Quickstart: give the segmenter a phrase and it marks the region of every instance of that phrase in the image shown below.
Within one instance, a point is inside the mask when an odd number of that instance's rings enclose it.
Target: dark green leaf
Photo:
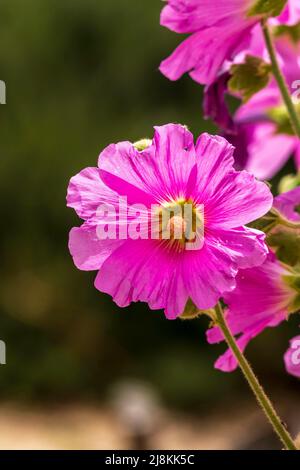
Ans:
[[[296,44],[297,44],[300,39],[300,23],[296,23],[298,24],[292,26],[282,25],[278,26],[273,29],[274,35],[277,37],[287,36],[290,40]]]
[[[269,235],[267,239],[268,245],[274,249],[279,260],[286,264],[291,266],[295,266],[300,263],[300,235],[298,231],[292,229],[280,228],[275,230],[276,232]]]
[[[228,84],[229,89],[233,94],[238,93],[242,98],[245,103],[255,94],[267,86],[271,76],[271,65],[266,63],[258,57],[247,55],[244,64],[234,64],[231,68],[231,78]]]

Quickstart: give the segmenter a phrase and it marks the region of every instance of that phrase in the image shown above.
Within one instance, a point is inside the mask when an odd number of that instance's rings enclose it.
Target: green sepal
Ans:
[[[152,145],[152,141],[149,139],[145,138],[138,141],[133,144],[135,148],[139,151],[142,151],[146,149]]]
[[[271,232],[278,224],[279,222],[279,218],[278,213],[272,210],[270,210],[265,216],[249,224],[251,228],[254,228],[258,230],[262,231],[267,234]]]
[[[260,58],[251,55],[247,55],[244,63],[232,65],[230,71],[231,77],[228,83],[229,91],[234,94],[239,94],[242,98],[243,102],[247,102],[251,97],[268,85],[271,75],[272,67]]]
[[[300,267],[298,264],[290,275],[286,275],[282,277],[286,285],[292,289],[295,293],[295,295],[288,307],[288,311],[290,315],[291,314],[298,312],[300,309]]]
[[[287,2],[287,0],[256,0],[247,13],[247,16],[261,16],[265,18],[274,17],[278,16],[281,13]]]
[[[276,133],[278,134],[295,135],[286,107],[283,104],[282,106],[278,106],[271,109],[267,112],[267,114],[272,121],[276,124]],[[299,105],[298,104],[297,108],[297,112],[299,107]]]
[[[214,311],[213,309],[209,310],[199,310],[190,298],[187,303],[183,313],[181,314],[179,318],[183,320],[191,320],[199,317],[203,315],[207,315],[211,318]]]
[[[300,274],[299,274],[295,272],[288,275],[283,276],[283,277],[285,284],[286,284],[298,293],[300,294]]]
[[[256,220],[249,224],[250,227],[264,232],[265,233],[270,236],[275,230],[277,235],[282,228],[283,227],[290,231],[294,231],[296,234],[300,232],[300,222],[287,219],[280,211],[273,207],[266,215],[261,218]],[[295,211],[300,213],[300,207],[296,206]]]

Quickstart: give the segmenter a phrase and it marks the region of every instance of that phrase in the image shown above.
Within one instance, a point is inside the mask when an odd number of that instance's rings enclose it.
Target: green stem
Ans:
[[[290,228],[297,230],[299,230],[300,228],[300,223],[293,222],[283,218],[280,218],[279,223],[279,224],[284,226]]]
[[[266,44],[270,58],[272,67],[273,74],[276,80],[280,90],[282,97],[287,109],[291,123],[293,127],[295,133],[300,139],[300,121],[296,110],[291,97],[287,83],[278,63],[276,51],[272,37],[266,20],[262,20],[261,24]]]
[[[292,229],[299,230],[300,228],[300,222],[294,222],[285,218],[279,211],[274,208],[272,208],[271,212],[276,216],[276,220],[274,222],[275,226],[278,224]],[[272,219],[271,217],[270,220]]]
[[[217,325],[221,330],[228,345],[237,360],[240,367],[250,387],[255,395],[257,400],[278,436],[287,450],[298,450],[293,440],[277,414],[271,402],[267,396],[255,375],[249,363],[241,351],[227,324],[221,305],[217,304],[215,311],[217,316],[215,320]]]

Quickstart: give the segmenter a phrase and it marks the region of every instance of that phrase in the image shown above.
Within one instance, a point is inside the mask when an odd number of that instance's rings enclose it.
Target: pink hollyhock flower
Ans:
[[[296,223],[300,222],[300,186],[294,189],[285,193],[283,193],[275,198],[273,206],[284,218],[292,222],[296,222]]]
[[[255,4],[255,0],[167,0],[167,4],[162,11],[161,18],[161,25],[178,33],[190,34],[189,38],[182,42],[172,55],[161,63],[160,70],[166,77],[172,80],[177,80],[187,71],[193,79],[202,84],[212,84],[227,60],[231,60],[238,52],[248,47],[251,39],[251,29],[261,20],[261,16],[250,16],[249,13]],[[281,22],[291,22],[296,16],[298,9],[293,0],[289,0],[289,10],[281,16]]]
[[[268,87],[257,94],[247,103],[241,106],[237,112],[234,119],[244,136],[246,144],[246,150],[247,160],[244,168],[256,175],[260,179],[267,179],[273,177],[283,166],[292,155],[294,155],[296,169],[300,170],[300,142],[298,137],[294,135],[289,120],[288,116],[277,85],[273,81]],[[295,91],[293,88],[293,83],[300,78],[300,43],[294,43],[286,36],[282,36],[276,40],[276,46],[281,62],[281,67],[292,95]],[[243,152],[243,147],[238,151]]]
[[[297,336],[290,341],[290,346],[286,353],[285,352],[284,358],[285,366],[288,373],[296,377],[300,378],[300,336]]]
[[[225,303],[229,306],[225,314],[232,333],[238,337],[237,341],[242,351],[244,351],[249,342],[267,328],[276,326],[288,318],[289,313],[294,311],[296,301],[299,299],[299,291],[292,287],[290,280],[294,274],[277,260],[273,254],[270,254],[264,264],[256,268],[241,270],[238,274],[236,279],[237,285],[236,289],[224,296]],[[230,349],[219,358],[215,364],[215,367],[225,372],[230,372],[237,368],[237,362]],[[208,342],[212,344],[220,342],[224,340],[222,333],[217,326],[207,331],[207,336]]]
[[[293,155],[296,171],[300,171],[300,145],[299,138],[293,135],[290,132],[278,131],[278,125],[267,114],[276,111],[277,106],[268,108],[264,108],[264,114],[251,117],[251,113],[250,106],[245,105],[243,111],[245,111],[243,119],[238,111],[234,122],[238,123],[235,134],[224,134],[228,139],[236,148],[236,169],[245,169],[255,175],[258,179],[263,180],[270,179],[277,174]],[[263,93],[257,98],[262,98],[261,105],[263,100]],[[250,111],[247,119],[246,117],[246,111]],[[255,100],[250,104],[254,106]],[[266,99],[268,99],[266,90]],[[252,117],[255,120],[251,121]]]
[[[243,226],[263,215],[272,207],[272,196],[268,187],[246,172],[234,172],[233,147],[222,137],[202,134],[194,145],[193,136],[185,127],[173,124],[155,128],[154,139],[149,147],[140,151],[128,141],[110,145],[100,155],[97,168],[87,168],[71,179],[67,197],[67,205],[75,209],[84,222],[81,227],[72,229],[70,233],[69,248],[76,266],[83,270],[98,270],[95,285],[100,291],[111,295],[119,306],[124,307],[135,301],[147,302],[151,309],[165,309],[166,317],[173,319],[182,313],[190,298],[199,309],[207,309],[215,306],[222,294],[235,289],[235,278],[239,269],[263,264],[267,251],[263,233]],[[201,249],[190,251],[186,249],[186,240],[143,238],[149,231],[146,213],[153,205],[163,211],[166,206],[177,206],[189,201],[196,216],[202,218],[204,229],[204,240]],[[117,212],[119,197],[126,197],[131,210],[136,203],[145,207],[143,216],[146,221],[140,237],[136,239],[120,236],[124,228],[123,215],[108,220],[98,211],[99,205],[106,204]],[[109,231],[116,232],[115,239],[98,239],[98,230],[105,223]],[[179,226],[182,221],[174,217],[171,221],[171,227]]]
[[[255,95],[246,103],[240,106],[232,119],[228,111],[225,100],[229,73],[224,73],[207,89],[204,104],[204,110],[207,117],[213,118],[220,127],[226,130],[225,136],[236,148],[235,156],[237,169],[245,169],[261,180],[272,178],[284,165],[290,157],[294,155],[296,169],[300,171],[300,140],[293,133],[286,110],[277,85],[274,80],[266,88]],[[286,35],[282,35],[276,39],[276,46],[282,69],[292,94],[298,91],[292,88],[300,76],[300,42],[295,43]],[[268,62],[268,56],[263,41],[260,29],[255,27],[252,33],[252,39],[250,47],[236,58],[236,62],[242,62],[246,54],[258,56]]]

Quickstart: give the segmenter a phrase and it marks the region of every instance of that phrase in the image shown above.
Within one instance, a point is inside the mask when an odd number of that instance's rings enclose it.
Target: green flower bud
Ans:
[[[290,174],[283,177],[279,183],[278,189],[280,194],[283,193],[284,193],[296,188],[296,187],[300,186],[300,173],[296,174],[298,175],[294,175]]]
[[[139,151],[143,151],[144,150],[152,145],[152,141],[149,139],[145,138],[138,141],[133,144],[135,148]]]

